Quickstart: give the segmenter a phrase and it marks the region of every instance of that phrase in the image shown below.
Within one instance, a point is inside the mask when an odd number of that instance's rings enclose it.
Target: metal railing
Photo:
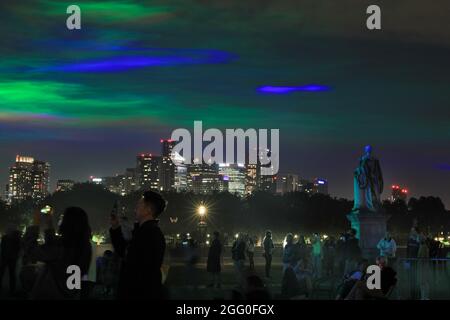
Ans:
[[[450,258],[435,259],[421,258],[399,258],[395,263],[394,268],[397,272],[397,276],[398,280],[395,291],[392,296],[392,299],[403,299],[424,300],[429,299],[433,300],[450,299]]]

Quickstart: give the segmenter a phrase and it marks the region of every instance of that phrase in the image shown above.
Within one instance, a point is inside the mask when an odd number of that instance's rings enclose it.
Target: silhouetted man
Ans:
[[[21,235],[19,231],[11,227],[5,235],[1,239],[1,245],[0,268],[0,290],[5,271],[8,269],[9,273],[9,286],[10,294],[14,294],[16,287],[16,269],[19,253],[21,246]]]
[[[164,236],[158,225],[158,218],[165,208],[166,204],[165,200],[157,193],[150,191],[146,191],[138,202],[136,210],[136,218],[137,222],[133,231],[132,237],[128,244],[124,238],[122,229],[113,220],[110,232],[111,238],[117,252],[124,253],[124,261],[122,267],[119,283],[118,294],[119,299],[164,299],[161,269],[166,245]],[[126,250],[122,247],[127,244]]]
[[[272,239],[272,235],[271,231],[266,231],[266,233],[265,237],[263,241],[264,254],[265,262],[265,273],[267,278],[270,278],[270,274],[272,259],[272,257],[274,246]]]

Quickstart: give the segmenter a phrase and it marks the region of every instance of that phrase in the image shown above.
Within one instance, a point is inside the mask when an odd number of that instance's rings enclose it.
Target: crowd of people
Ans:
[[[166,240],[158,225],[158,218],[165,211],[166,201],[156,192],[146,191],[136,205],[136,222],[132,224],[112,213],[109,232],[113,250],[106,250],[99,258],[96,252],[96,246],[93,241],[87,213],[82,209],[74,206],[66,209],[56,229],[52,213],[35,215],[33,224],[23,234],[11,226],[1,240],[0,271],[0,285],[7,270],[9,274],[9,296],[15,296],[17,287],[16,280],[18,271],[24,299],[89,299],[96,282],[103,285],[104,295],[120,299],[169,299],[169,292],[164,284],[166,274],[162,273],[163,262],[166,251]],[[355,229],[350,229],[338,238],[321,236],[316,232],[306,241],[305,236],[286,235],[281,253],[282,271],[281,298],[290,299],[298,296],[311,297],[315,280],[326,278],[341,278],[336,299],[351,299],[382,298],[388,296],[396,282],[395,268],[397,244],[389,233],[378,242],[379,256],[376,261],[382,272],[382,285],[379,291],[368,290],[365,283],[368,260],[363,259]],[[275,248],[271,230],[267,230],[260,244],[262,248],[265,263],[264,270],[266,281],[255,271],[255,252],[258,241],[257,237],[242,233],[237,234],[231,248],[231,255],[235,272],[237,289],[233,291],[233,298],[271,298],[264,283],[272,277],[272,264]],[[221,274],[223,263],[224,247],[219,232],[214,232],[208,248],[206,270],[210,275],[209,288],[222,288]],[[407,258],[426,258],[435,256],[434,243],[414,225],[409,236],[407,247]],[[186,282],[194,281],[200,256],[196,240],[187,239],[186,263],[187,267]],[[68,266],[78,266],[81,274],[81,290],[70,290],[66,284]],[[40,234],[44,234],[44,241],[39,241]]]

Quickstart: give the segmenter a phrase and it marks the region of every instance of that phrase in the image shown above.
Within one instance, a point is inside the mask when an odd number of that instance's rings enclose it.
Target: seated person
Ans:
[[[367,288],[367,282],[368,275],[365,276],[361,281],[357,281],[352,289],[346,298],[346,300],[357,300],[380,299],[386,299],[386,296],[392,288],[397,283],[396,272],[392,268],[386,265],[386,261],[384,257],[378,257],[376,263],[380,267],[381,271],[381,289],[371,289]]]
[[[343,281],[338,290],[338,294],[337,295],[336,300],[340,300],[346,297],[354,286],[356,282],[361,281],[365,276],[368,265],[369,264],[367,259],[361,259],[358,264],[357,269],[345,275]]]

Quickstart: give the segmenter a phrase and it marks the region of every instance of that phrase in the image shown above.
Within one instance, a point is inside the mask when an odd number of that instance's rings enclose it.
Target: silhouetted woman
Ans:
[[[52,222],[52,213],[45,215],[45,243],[35,248],[32,253],[37,260],[45,263],[31,291],[30,296],[31,299],[79,299],[81,294],[81,289],[77,286],[78,277],[81,283],[81,278],[88,273],[91,258],[92,250],[90,241],[91,237],[91,230],[88,221],[88,217],[85,211],[78,207],[70,207],[65,210],[59,229],[58,235],[56,235]],[[76,271],[67,274],[68,266],[75,266],[75,269],[80,269],[79,278]],[[39,224],[39,216],[35,216],[35,223]],[[67,288],[70,283],[72,288]]]

